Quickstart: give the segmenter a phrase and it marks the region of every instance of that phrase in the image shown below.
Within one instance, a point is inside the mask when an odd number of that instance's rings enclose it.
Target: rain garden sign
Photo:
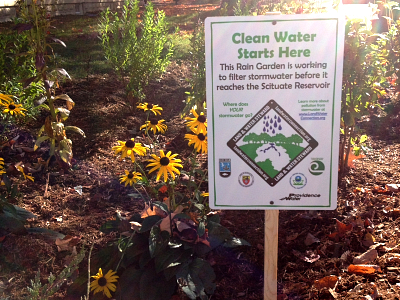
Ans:
[[[262,209],[267,210],[290,209],[332,209],[336,208],[340,117],[344,34],[344,19],[337,15],[325,14],[311,15],[274,15],[246,17],[219,17],[207,18],[205,24],[206,42],[207,106],[209,157],[209,179],[210,207],[216,209]]]

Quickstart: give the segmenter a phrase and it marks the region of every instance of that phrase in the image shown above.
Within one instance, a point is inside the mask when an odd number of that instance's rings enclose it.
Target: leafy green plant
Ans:
[[[165,17],[165,13],[160,9],[156,14],[153,6],[149,1],[140,19],[139,15],[139,0],[126,0],[124,4],[121,17],[116,13],[112,13],[108,8],[102,15],[101,21],[99,25],[102,43],[106,58],[110,63],[121,80],[125,80],[127,76],[126,88],[128,96],[128,102],[133,106],[136,100],[140,102],[145,99],[144,88],[151,80],[158,78],[162,75],[169,63],[173,52],[173,46],[168,38],[168,29]]]
[[[191,91],[187,92],[186,103],[181,115],[182,116],[188,115],[191,109],[195,108],[199,111],[205,111],[206,107],[206,90],[205,67],[205,39],[204,24],[199,20],[196,24],[191,40],[191,56],[189,60],[191,68],[192,73],[192,77],[188,80],[191,87]]]
[[[33,82],[40,82],[42,89],[41,99],[37,101],[41,107],[49,111],[50,115],[46,118],[45,123],[40,130],[38,136],[34,149],[36,150],[44,140],[50,141],[50,158],[54,155],[66,164],[69,165],[72,155],[72,141],[67,138],[65,131],[70,130],[85,136],[83,131],[79,128],[74,126],[65,126],[63,122],[65,122],[75,104],[71,98],[66,94],[56,95],[56,90],[62,78],[71,78],[64,69],[55,67],[51,68],[49,62],[52,56],[53,50],[50,42],[65,45],[61,40],[48,36],[50,25],[50,21],[45,7],[35,1],[30,6],[23,0],[19,1],[20,13],[20,17],[23,22],[18,24],[15,28],[18,32],[27,32],[27,38],[29,45],[28,55],[35,60],[36,75],[25,80],[25,86],[29,86]],[[66,107],[56,107],[56,100],[62,100],[66,102]]]
[[[388,86],[388,82],[385,76],[386,71],[385,67],[381,62],[380,48],[371,33],[357,20],[353,21],[349,20],[346,25],[346,31],[344,55],[342,94],[341,110],[342,120],[341,124],[342,140],[339,156],[339,161],[341,173],[343,174],[348,163],[348,159],[351,148],[351,141],[355,139],[356,135],[360,134],[357,122],[363,115],[369,115],[371,108],[378,105],[378,99],[385,93],[384,88]]]
[[[7,30],[7,31],[0,33],[0,90],[4,93],[13,94],[19,98],[26,108],[31,108],[37,95],[38,86],[34,84],[25,89],[23,85],[23,79],[29,78],[36,75],[35,63],[33,57],[25,55],[29,48],[29,42],[25,32],[18,32],[11,30]],[[14,20],[14,27],[19,26],[22,20],[16,18]],[[32,109],[28,109],[29,112]]]
[[[185,136],[189,146],[194,145],[193,155],[183,162],[178,158],[178,154],[164,153],[157,142],[156,133],[164,133],[167,127],[155,118],[161,114],[162,108],[154,104],[145,103],[137,106],[145,111],[147,121],[142,127],[151,142],[151,146],[145,147],[133,138],[126,141],[118,141],[118,145],[113,147],[116,154],[121,154],[121,159],[130,159],[129,167],[120,178],[121,184],[130,185],[135,191],[128,196],[144,200],[146,209],[127,218],[117,214],[115,219],[108,221],[99,228],[103,233],[119,233],[119,239],[114,241],[94,255],[94,271],[98,268],[110,272],[108,278],[103,279],[102,290],[108,298],[112,295],[103,287],[113,288],[110,275],[116,273],[119,277],[115,295],[116,299],[158,300],[169,299],[179,288],[191,299],[207,299],[215,290],[215,275],[213,269],[205,256],[218,246],[231,247],[249,245],[245,240],[233,237],[230,231],[221,225],[219,216],[211,212],[206,202],[208,195],[202,191],[207,184],[207,172],[203,170],[197,158],[207,152],[207,121],[204,113],[191,110],[192,116],[186,117],[188,132]],[[83,276],[75,285],[71,292],[81,296],[87,282]],[[103,277],[101,273],[91,285],[97,292],[99,277]],[[148,151],[152,151],[150,157],[146,157]],[[153,130],[153,137],[148,133]]]
[[[82,247],[81,251],[77,254],[74,257],[71,261],[60,273],[57,277],[50,273],[48,279],[48,283],[42,284],[40,277],[40,269],[36,274],[34,280],[31,280],[31,287],[27,288],[30,295],[25,300],[47,300],[58,291],[65,282],[78,268],[79,263],[82,261],[85,256],[84,248]]]

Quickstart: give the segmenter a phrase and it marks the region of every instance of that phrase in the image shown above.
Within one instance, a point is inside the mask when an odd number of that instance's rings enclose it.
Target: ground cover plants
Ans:
[[[163,9],[171,27],[168,32],[176,51],[162,75],[141,87],[145,100],[134,105],[127,100],[126,83],[118,78],[104,57],[98,24],[102,22],[102,16],[73,16],[42,18],[52,26],[42,42],[52,46],[43,66],[41,55],[24,56],[24,63],[15,62],[8,42],[5,63],[16,68],[15,74],[10,69],[6,82],[15,81],[16,90],[1,84],[0,171],[4,185],[0,187],[0,299],[96,299],[182,299],[263,299],[263,211],[229,211],[211,212],[207,207],[206,112],[204,104],[204,62],[201,55],[203,44],[201,26],[205,13],[213,15],[230,12],[215,5],[180,0],[178,4],[154,2],[153,10]],[[342,163],[343,174],[338,191],[338,210],[324,212],[280,211],[278,283],[279,299],[398,299],[399,291],[399,180],[398,112],[397,83],[398,23],[394,23],[388,34],[374,35],[356,21],[347,25],[348,61],[353,67],[345,70],[343,115],[349,114],[353,118],[344,117],[342,126],[347,160]],[[38,133],[52,114],[46,107],[32,108],[43,96],[60,104],[54,122],[81,128],[86,137],[70,132],[68,136],[73,142],[73,156],[67,161],[50,159],[50,138],[38,143]],[[72,80],[43,78],[42,74],[65,67]],[[36,77],[34,90],[27,96],[20,79]],[[67,119],[59,119],[72,103],[74,107]],[[273,6],[268,2],[257,9],[271,10]],[[258,8],[254,6],[236,13],[253,12]],[[22,49],[30,45],[20,36]],[[7,24],[10,34],[17,24]],[[54,81],[48,89],[45,80]],[[299,10],[299,3],[295,4],[293,10]]]

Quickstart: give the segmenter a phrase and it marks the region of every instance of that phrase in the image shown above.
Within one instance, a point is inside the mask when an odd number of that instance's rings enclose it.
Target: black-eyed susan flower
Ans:
[[[19,171],[23,174],[25,180],[28,179],[32,181],[32,182],[34,181],[34,177],[30,175],[32,174],[31,173],[25,174],[24,169],[22,166],[16,166],[16,167],[18,170]]]
[[[153,131],[154,134],[156,134],[158,130],[159,131],[164,134],[167,129],[167,125],[166,125],[162,123],[166,120],[158,120],[155,118],[150,118],[145,124],[140,127],[140,131],[142,129],[146,129],[146,131]]]
[[[7,102],[11,102],[13,101],[11,97],[12,97],[12,95],[8,95],[2,94],[0,92],[0,104],[4,103],[3,102],[3,101],[9,103]]]
[[[7,173],[6,172],[4,169],[4,159],[0,157],[0,176],[3,174]]]
[[[139,180],[142,180],[141,173],[132,171],[128,172],[130,171],[125,170],[125,175],[120,176],[120,183],[121,183],[125,182],[125,186],[127,186],[129,184],[131,186]]]
[[[193,144],[196,151],[200,153],[207,153],[207,148],[208,140],[206,135],[206,131],[205,133],[200,132],[202,133],[194,134],[185,134],[185,140],[186,138],[189,142],[188,144],[189,146]]]
[[[185,120],[187,120],[187,125],[193,132],[198,133],[206,133],[207,131],[207,120],[203,112],[200,113],[200,115],[193,109],[191,109],[191,113],[192,113],[194,117],[186,117]]]
[[[134,138],[130,139],[125,142],[121,141],[117,141],[119,145],[117,146],[112,147],[112,150],[116,152],[114,153],[117,154],[120,152],[122,153],[121,158],[122,159],[126,157],[130,157],[133,163],[135,161],[135,157],[134,155],[135,153],[141,156],[143,156],[146,154],[147,148],[142,146],[140,143],[135,143]]]
[[[180,164],[181,160],[174,158],[179,154],[175,154],[171,155],[171,151],[170,151],[165,155],[163,150],[160,150],[160,157],[154,154],[150,155],[154,158],[149,160],[150,162],[151,163],[146,166],[149,167],[154,167],[148,172],[151,173],[154,171],[158,170],[157,176],[156,179],[158,181],[162,175],[165,183],[166,182],[168,178],[168,173],[170,174],[173,179],[175,179],[175,174],[180,174],[180,171],[175,167],[180,167],[180,168],[184,167]]]
[[[106,275],[103,275],[102,269],[100,268],[99,267],[99,271],[95,276],[91,276],[91,277],[96,279],[90,283],[91,292],[92,291],[94,291],[94,295],[95,294],[102,291],[104,295],[105,295],[109,298],[111,298],[112,297],[110,291],[110,290],[114,292],[116,289],[115,283],[114,285],[113,282],[117,282],[117,278],[119,278],[119,276],[115,275],[116,273],[115,271],[109,270]]]
[[[156,115],[161,115],[162,107],[159,106],[155,104],[146,103],[146,102],[138,105],[137,108],[142,109],[146,112],[147,111],[151,111]]]
[[[4,109],[3,112],[5,114],[10,113],[8,114],[14,115],[15,113],[16,117],[18,114],[25,116],[24,112],[22,112],[27,110],[22,107],[22,104],[17,104],[13,101],[11,101],[7,100],[1,103]]]

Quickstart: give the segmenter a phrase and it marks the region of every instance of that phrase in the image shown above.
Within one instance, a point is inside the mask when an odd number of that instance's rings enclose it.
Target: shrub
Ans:
[[[149,2],[140,20],[139,15],[139,0],[126,0],[123,7],[122,16],[111,12],[108,8],[102,15],[100,25],[101,37],[102,43],[106,58],[110,63],[121,80],[125,80],[126,76],[129,77],[126,87],[129,102],[133,105],[135,99],[141,101],[145,99],[145,95],[143,89],[150,81],[157,78],[162,75],[169,63],[173,52],[173,46],[168,38],[168,29],[164,11],[155,12],[152,4]]]

